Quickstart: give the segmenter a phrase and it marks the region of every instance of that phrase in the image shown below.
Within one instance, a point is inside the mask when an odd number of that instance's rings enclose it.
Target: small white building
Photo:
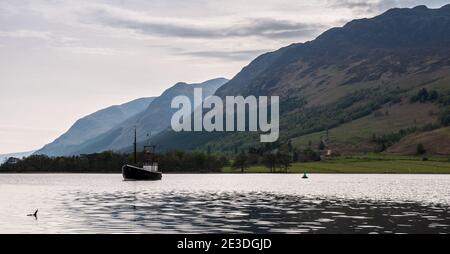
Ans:
[[[12,165],[17,164],[20,160],[20,159],[13,157],[11,157],[7,159],[5,163],[6,164]]]

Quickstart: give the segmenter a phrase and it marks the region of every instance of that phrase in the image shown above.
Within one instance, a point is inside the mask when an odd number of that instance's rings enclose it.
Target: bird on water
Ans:
[[[29,214],[26,216],[32,216],[36,218],[37,218],[38,210],[38,208],[33,214]]]

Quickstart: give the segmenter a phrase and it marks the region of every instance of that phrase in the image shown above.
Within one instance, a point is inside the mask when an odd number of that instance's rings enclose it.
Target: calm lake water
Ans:
[[[165,175],[161,182],[125,182],[120,175],[79,175],[69,174],[35,175],[0,174],[0,233],[450,233],[450,175],[312,175],[306,180],[301,179],[301,175]],[[37,218],[25,216],[38,208],[39,213]]]

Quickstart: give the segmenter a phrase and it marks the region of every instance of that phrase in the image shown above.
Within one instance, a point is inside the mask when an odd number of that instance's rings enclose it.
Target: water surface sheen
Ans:
[[[0,174],[0,233],[450,233],[450,175],[312,175],[306,180],[301,179],[301,175],[213,175],[164,175],[162,182],[124,182],[120,175],[55,174],[51,175],[38,175]],[[25,216],[39,207],[38,218]]]

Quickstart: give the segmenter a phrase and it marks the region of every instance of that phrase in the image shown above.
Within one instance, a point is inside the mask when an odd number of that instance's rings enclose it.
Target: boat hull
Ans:
[[[162,173],[160,172],[150,172],[134,166],[128,165],[126,165],[122,167],[122,173],[124,180],[131,181],[157,181],[162,179]]]

